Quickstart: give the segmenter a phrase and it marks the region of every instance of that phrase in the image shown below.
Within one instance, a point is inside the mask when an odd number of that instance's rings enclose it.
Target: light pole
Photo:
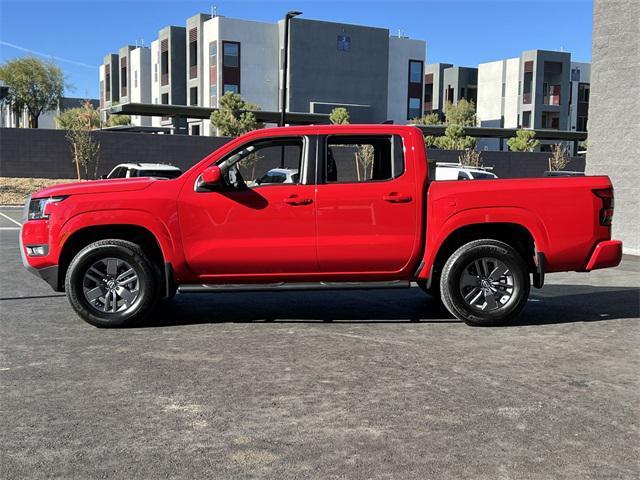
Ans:
[[[284,24],[284,33],[283,64],[283,81],[282,88],[281,113],[280,126],[284,126],[286,118],[287,94],[288,57],[289,37],[289,25],[290,19],[303,13],[299,11],[290,11],[285,15]]]

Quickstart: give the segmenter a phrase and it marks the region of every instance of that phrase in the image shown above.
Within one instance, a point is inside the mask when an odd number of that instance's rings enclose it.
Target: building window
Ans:
[[[190,90],[190,103],[188,103],[192,106],[198,105],[198,88],[196,87],[191,87]]]
[[[229,91],[239,94],[241,89],[240,81],[241,77],[241,62],[240,58],[241,52],[240,43],[236,42],[224,41],[222,43],[223,56],[222,63],[222,75],[221,82],[223,86],[223,94]]]
[[[239,93],[239,89],[238,85],[232,84],[224,84],[223,89],[223,94],[229,92],[231,92],[237,94]]]
[[[409,60],[409,83],[422,83],[422,68],[423,62],[419,61]]]
[[[191,79],[197,77],[197,67],[198,63],[197,52],[197,28],[193,28],[189,30],[189,78]]]
[[[412,119],[416,118],[421,117],[421,111],[420,98],[410,97],[408,102],[409,106],[408,111],[408,119]]]
[[[581,73],[580,69],[576,68],[573,68],[571,71],[571,82],[578,82],[580,81]]]
[[[578,117],[577,118],[577,123],[576,127],[577,131],[587,131],[587,127],[588,117],[584,116],[580,116]]]
[[[137,88],[138,86],[138,71],[136,70],[134,70],[134,88]]]
[[[169,103],[169,94],[167,93],[163,93],[161,96],[161,101],[163,105],[168,105]]]
[[[505,84],[503,81],[502,86],[501,96],[504,98],[506,94],[506,82]]]
[[[525,128],[531,128],[531,111],[523,111],[522,114],[522,127]]]
[[[407,98],[407,119],[414,119],[422,116],[422,103],[424,95],[423,61],[410,59],[408,63],[408,75]]]
[[[223,67],[239,67],[239,44],[235,42],[223,42]]]
[[[209,77],[210,104],[211,107],[217,107],[217,43],[218,42],[214,41],[209,43]]]
[[[120,81],[121,83],[121,96],[127,96],[127,58],[125,57],[121,59]]]
[[[578,101],[581,102],[589,102],[590,90],[590,84],[586,83],[579,83],[578,88]]]
[[[168,85],[169,75],[169,61],[168,42],[168,38],[161,41],[160,67],[161,73],[161,85]]]
[[[158,80],[158,65],[156,62],[154,65],[154,82],[157,82]]]
[[[346,52],[350,52],[351,41],[351,37],[349,36],[338,35],[337,38],[337,50],[340,51]]]

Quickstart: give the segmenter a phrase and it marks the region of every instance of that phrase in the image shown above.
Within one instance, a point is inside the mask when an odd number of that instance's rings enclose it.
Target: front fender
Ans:
[[[526,229],[532,237],[538,252],[545,252],[548,248],[548,234],[541,219],[532,211],[517,207],[483,207],[462,210],[454,213],[446,218],[439,225],[437,218],[429,222],[427,226],[427,239],[425,249],[423,267],[417,277],[424,279],[428,277],[440,249],[444,243],[453,233],[462,228],[474,225],[499,224],[508,224],[517,225]]]
[[[128,225],[145,228],[155,237],[161,250],[165,262],[175,262],[177,249],[168,227],[157,217],[148,212],[142,210],[128,209],[118,209],[116,210],[104,210],[80,213],[68,219],[62,226],[58,235],[59,241],[58,249],[61,250],[68,239],[82,229],[93,227],[116,225]]]

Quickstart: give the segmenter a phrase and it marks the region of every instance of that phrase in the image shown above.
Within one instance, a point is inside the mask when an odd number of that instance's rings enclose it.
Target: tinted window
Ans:
[[[326,182],[346,182],[351,183],[388,180],[399,176],[404,168],[401,137],[397,136],[333,136],[327,138],[325,176]]]
[[[273,139],[255,142],[242,147],[219,163],[225,174],[225,184],[239,188],[248,187],[257,187],[262,184],[285,183],[299,183],[299,172],[301,167],[303,148],[303,140],[299,138],[284,138],[282,139]],[[287,182],[287,173],[291,175],[292,180]],[[282,171],[272,171],[278,168]]]
[[[472,174],[474,179],[493,179],[497,178],[494,176],[494,174],[482,172],[473,172],[473,174]]]
[[[458,171],[458,180],[466,180],[470,179],[470,176],[465,172],[460,171],[459,173]]]

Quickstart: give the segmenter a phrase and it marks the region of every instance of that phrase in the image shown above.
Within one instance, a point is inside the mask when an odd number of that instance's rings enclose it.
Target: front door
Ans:
[[[417,210],[418,203],[414,170],[407,166],[404,158],[402,138],[398,135],[331,135],[322,140],[324,155],[316,197],[318,233],[318,260],[321,271],[344,274],[353,273],[390,274],[400,272],[407,267],[416,248],[418,219]]]
[[[318,272],[315,236],[315,186],[307,179],[308,151],[315,153],[315,137],[299,137],[261,139],[242,146],[216,163],[231,165],[223,175],[224,185],[210,191],[197,191],[190,185],[185,186],[179,198],[178,210],[186,261],[193,272],[201,276],[240,276],[255,280],[270,276],[313,273]]]

